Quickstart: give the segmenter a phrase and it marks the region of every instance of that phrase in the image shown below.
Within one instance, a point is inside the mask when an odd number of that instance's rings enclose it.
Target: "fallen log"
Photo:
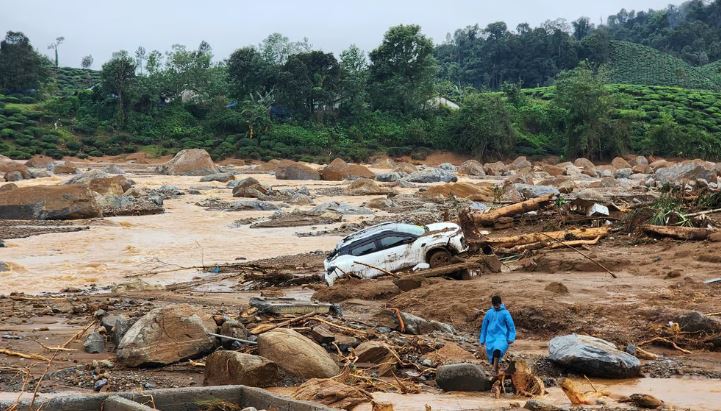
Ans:
[[[419,272],[402,275],[396,280],[422,280],[426,278],[437,277],[446,275],[467,269],[479,268],[491,272],[500,272],[501,268],[500,260],[494,255],[482,255],[484,256],[474,257],[461,262],[442,266],[419,271]]]
[[[597,237],[602,238],[609,234],[609,227],[598,227],[596,228],[579,228],[559,231],[532,233],[515,236],[491,237],[483,238],[480,242],[490,245],[495,248],[504,248],[517,246],[526,244],[541,243],[551,240],[558,242],[564,242],[578,240],[595,240]]]
[[[549,194],[510,205],[494,209],[481,213],[475,213],[471,214],[472,221],[476,224],[487,226],[492,226],[498,218],[518,215],[540,209],[550,204],[556,195]]]
[[[591,240],[577,240],[553,242],[549,241],[544,241],[514,246],[510,248],[501,248],[496,250],[496,253],[501,254],[516,254],[528,250],[533,250],[545,248],[556,249],[572,246],[587,245],[593,245],[597,244],[601,237],[599,236]]]
[[[30,353],[30,354],[15,351],[3,348],[0,348],[0,354],[6,354],[4,355],[19,357],[25,359],[31,359],[43,361],[50,361],[50,359],[44,356],[37,354]]]
[[[712,229],[689,227],[669,226],[645,225],[641,228],[648,234],[664,237],[668,237],[683,240],[690,240],[697,241],[706,240],[710,234],[717,232],[717,230]]]

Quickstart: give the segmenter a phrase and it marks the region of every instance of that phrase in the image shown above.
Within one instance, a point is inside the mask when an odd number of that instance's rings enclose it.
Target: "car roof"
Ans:
[[[369,237],[386,231],[397,232],[410,233],[412,229],[424,228],[421,226],[411,224],[387,222],[372,226],[358,231],[345,237],[337,246],[338,249],[361,239]]]

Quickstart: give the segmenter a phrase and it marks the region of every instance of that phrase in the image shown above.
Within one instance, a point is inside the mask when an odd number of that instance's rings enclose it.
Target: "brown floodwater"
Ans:
[[[146,175],[127,175],[144,188],[156,188],[165,184],[174,185],[182,189],[200,186],[213,189],[202,190],[200,195],[186,195],[165,201],[165,214],[142,216],[114,217],[89,222],[90,230],[68,233],[54,233],[20,239],[6,240],[7,248],[0,248],[0,261],[8,262],[11,270],[0,273],[0,293],[19,291],[35,293],[91,284],[101,286],[129,282],[129,276],[155,271],[178,270],[144,277],[148,283],[165,284],[188,280],[199,274],[198,269],[180,269],[187,267],[237,262],[239,258],[255,260],[333,248],[341,236],[298,237],[295,233],[312,231],[313,227],[273,228],[250,229],[248,225],[234,226],[235,220],[253,217],[269,217],[274,211],[241,211],[237,212],[209,211],[194,204],[207,198],[215,197],[225,201],[235,200],[222,183],[199,183],[199,177],[189,177]],[[332,185],[333,182],[279,182],[271,175],[254,175],[262,183],[283,187],[307,185]],[[56,177],[25,181],[20,185],[60,184],[64,180]],[[331,199],[358,205],[369,198],[335,197]],[[317,198],[316,203],[327,201],[332,198]],[[352,221],[358,217],[349,217],[345,221]],[[326,229],[340,224],[320,227]]]

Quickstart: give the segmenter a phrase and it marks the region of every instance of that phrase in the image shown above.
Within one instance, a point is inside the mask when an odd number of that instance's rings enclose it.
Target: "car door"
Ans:
[[[376,253],[379,257],[379,262],[383,268],[389,271],[393,271],[413,266],[417,263],[412,255],[412,247],[415,237],[409,234],[405,233],[390,232],[385,234],[378,239],[379,251]]]
[[[373,237],[354,245],[349,251],[348,255],[344,256],[349,262],[349,271],[364,278],[374,278],[384,273],[371,267],[379,267],[378,258],[378,245],[375,237]]]

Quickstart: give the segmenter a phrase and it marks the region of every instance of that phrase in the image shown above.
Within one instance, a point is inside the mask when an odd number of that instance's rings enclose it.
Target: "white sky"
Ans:
[[[226,0],[142,0],[0,0],[0,32],[23,31],[40,52],[50,55],[47,45],[60,35],[66,38],[60,49],[60,65],[79,67],[82,55],[93,54],[96,69],[115,51],[123,49],[134,51],[140,44],[147,49],[169,50],[173,44],[184,44],[195,49],[202,39],[210,43],[217,59],[224,59],[237,48],[257,44],[270,33],[279,32],[296,41],[308,36],[313,47],[337,53],[353,43],[368,52],[379,44],[385,31],[392,25],[413,23],[421,25],[425,34],[440,42],[457,29],[477,23],[482,26],[495,21],[505,21],[511,30],[524,21],[535,26],[546,20],[561,17],[570,21],[582,16],[588,17],[596,24],[622,9],[633,10],[659,9],[669,4],[669,0],[445,0],[268,0],[264,1]]]

